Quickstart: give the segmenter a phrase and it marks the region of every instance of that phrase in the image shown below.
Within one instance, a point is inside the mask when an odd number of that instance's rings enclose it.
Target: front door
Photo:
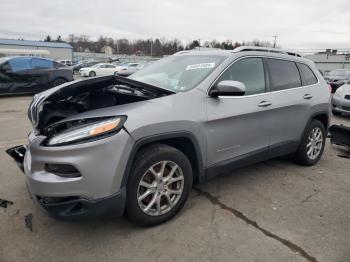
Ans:
[[[219,78],[216,83],[225,80],[232,80],[242,82],[246,88],[246,92],[244,96],[235,96],[214,98],[210,97],[207,98],[207,107],[208,121],[206,122],[207,138],[207,166],[209,169],[216,166],[224,167],[227,164],[233,163],[238,161],[243,163],[245,159],[252,159],[256,162],[263,160],[267,153],[271,128],[270,124],[273,118],[271,107],[270,95],[267,91],[266,72],[262,58],[248,57],[250,58],[243,58],[233,63]]]

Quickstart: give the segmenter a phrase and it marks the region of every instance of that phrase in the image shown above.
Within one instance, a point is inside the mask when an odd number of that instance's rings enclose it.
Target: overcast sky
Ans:
[[[272,35],[278,35],[278,44],[285,48],[295,49],[306,48],[350,48],[350,0],[260,0],[253,1],[239,0],[122,0],[29,0],[0,0],[1,15],[0,32],[0,38],[19,38],[41,40],[48,34],[54,37],[61,35],[64,39],[71,33],[78,35],[85,34],[96,40],[100,35],[116,38],[128,38],[132,39],[165,37],[169,39],[177,38],[185,42],[195,39],[210,40],[216,39],[220,41],[230,39],[234,41],[250,41],[256,39],[267,41],[273,41]]]

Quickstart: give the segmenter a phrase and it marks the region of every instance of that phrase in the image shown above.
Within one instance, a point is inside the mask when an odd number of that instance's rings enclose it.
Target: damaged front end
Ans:
[[[8,149],[7,148],[6,153],[9,155],[14,159],[18,166],[21,170],[23,172],[24,172],[24,168],[23,164],[24,160],[24,156],[26,152],[27,147],[25,146],[27,145],[18,145],[20,146],[16,146]]]
[[[333,125],[329,128],[331,143],[333,144],[345,147],[348,150],[350,150],[350,127],[347,127],[343,125]]]
[[[41,136],[46,138],[42,144],[43,146],[60,145],[64,145],[68,144],[72,141],[77,142],[85,142],[91,138],[95,139],[102,138],[120,131],[127,117],[127,116],[114,115],[112,110],[109,115],[98,115],[94,117],[78,117],[74,118],[73,116],[86,112],[99,109],[148,100],[173,94],[174,92],[151,85],[130,79],[117,76],[106,76],[64,84],[50,89],[35,96],[28,109],[28,116],[34,128],[33,133],[35,137]],[[24,171],[24,167],[23,163],[26,151],[26,146],[16,146],[6,151],[17,163],[21,170]],[[68,120],[69,117],[73,117],[73,119]]]
[[[174,94],[174,92],[144,83],[126,78],[115,76],[107,76],[87,80],[79,81],[73,83],[62,85],[39,94],[34,98],[29,108],[28,113],[29,118],[33,125],[34,129],[40,133],[43,133],[45,128],[70,116],[97,109],[115,106],[152,99],[167,95]]]

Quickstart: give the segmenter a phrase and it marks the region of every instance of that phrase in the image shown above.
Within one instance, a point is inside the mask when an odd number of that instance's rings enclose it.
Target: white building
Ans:
[[[73,60],[73,47],[66,43],[51,42],[37,41],[19,40],[7,39],[0,39],[0,56],[6,56],[23,55],[47,57],[56,60]]]

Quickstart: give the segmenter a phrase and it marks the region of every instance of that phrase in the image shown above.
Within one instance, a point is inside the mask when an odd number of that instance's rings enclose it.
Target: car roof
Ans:
[[[42,59],[46,60],[53,61],[52,59],[40,57],[32,56],[7,56],[9,57],[4,57],[0,58],[0,64],[1,64],[10,60],[15,59],[34,59],[32,58]]]
[[[230,50],[213,49],[197,50],[187,50],[178,52],[174,54],[175,56],[190,55],[196,55],[217,56],[221,56],[229,58],[235,58],[239,56],[257,56],[277,58],[296,61],[301,62],[308,64],[314,64],[312,61],[303,57],[299,54],[292,51],[282,49],[274,48],[257,47],[251,46],[243,46]]]

